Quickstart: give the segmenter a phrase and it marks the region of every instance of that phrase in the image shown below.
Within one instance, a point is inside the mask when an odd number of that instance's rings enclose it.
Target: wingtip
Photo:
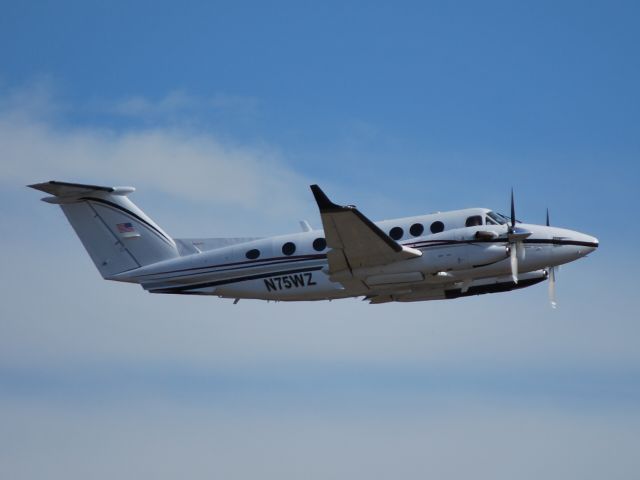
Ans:
[[[345,208],[332,202],[323,191],[317,184],[309,185],[317,204],[321,212],[326,211],[330,211],[341,210]]]
[[[36,189],[37,190],[41,190],[42,186],[47,184],[50,182],[39,182],[41,183],[36,183],[24,185],[28,188]]]

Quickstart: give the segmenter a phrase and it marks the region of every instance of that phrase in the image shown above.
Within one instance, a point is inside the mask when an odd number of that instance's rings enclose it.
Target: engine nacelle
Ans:
[[[504,245],[498,245],[491,243],[467,243],[463,244],[444,245],[440,247],[433,247],[425,250],[422,257],[428,268],[431,273],[442,271],[466,270],[477,267],[491,264],[505,259],[509,256],[508,248]]]
[[[478,279],[465,286],[453,284],[453,286],[440,289],[432,289],[421,291],[419,289],[409,293],[401,293],[388,296],[384,301],[410,302],[431,300],[450,299],[493,293],[504,292],[528,287],[546,280],[548,276],[547,272],[543,270],[521,273],[518,284],[515,284],[510,276],[495,277],[488,279]],[[371,303],[382,303],[379,300]]]

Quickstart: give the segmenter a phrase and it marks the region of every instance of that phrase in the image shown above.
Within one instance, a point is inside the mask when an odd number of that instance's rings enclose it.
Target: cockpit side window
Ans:
[[[492,211],[491,211],[487,213],[487,217],[492,219],[492,220],[498,224],[503,225],[507,223],[508,223],[508,219],[502,215]]]
[[[482,216],[478,215],[474,215],[467,218],[465,225],[466,227],[479,226],[483,224],[483,221]]]

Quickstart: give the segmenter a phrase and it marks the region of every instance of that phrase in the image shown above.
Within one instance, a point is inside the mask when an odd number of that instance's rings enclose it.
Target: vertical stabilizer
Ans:
[[[42,198],[45,202],[59,205],[103,277],[108,278],[120,273],[179,256],[175,242],[154,222],[132,202],[126,196],[136,190],[131,187],[108,187],[52,181],[28,186],[54,196]]]

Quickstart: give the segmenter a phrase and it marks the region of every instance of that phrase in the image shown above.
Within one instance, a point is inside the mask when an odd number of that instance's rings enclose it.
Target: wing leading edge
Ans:
[[[418,250],[401,245],[390,237],[354,206],[341,206],[332,202],[321,189],[318,185],[311,185],[311,189],[319,208],[327,244],[331,249],[328,254],[329,274],[334,278],[344,283],[342,278],[352,278],[354,270],[383,265],[403,260],[420,257],[423,253]]]

